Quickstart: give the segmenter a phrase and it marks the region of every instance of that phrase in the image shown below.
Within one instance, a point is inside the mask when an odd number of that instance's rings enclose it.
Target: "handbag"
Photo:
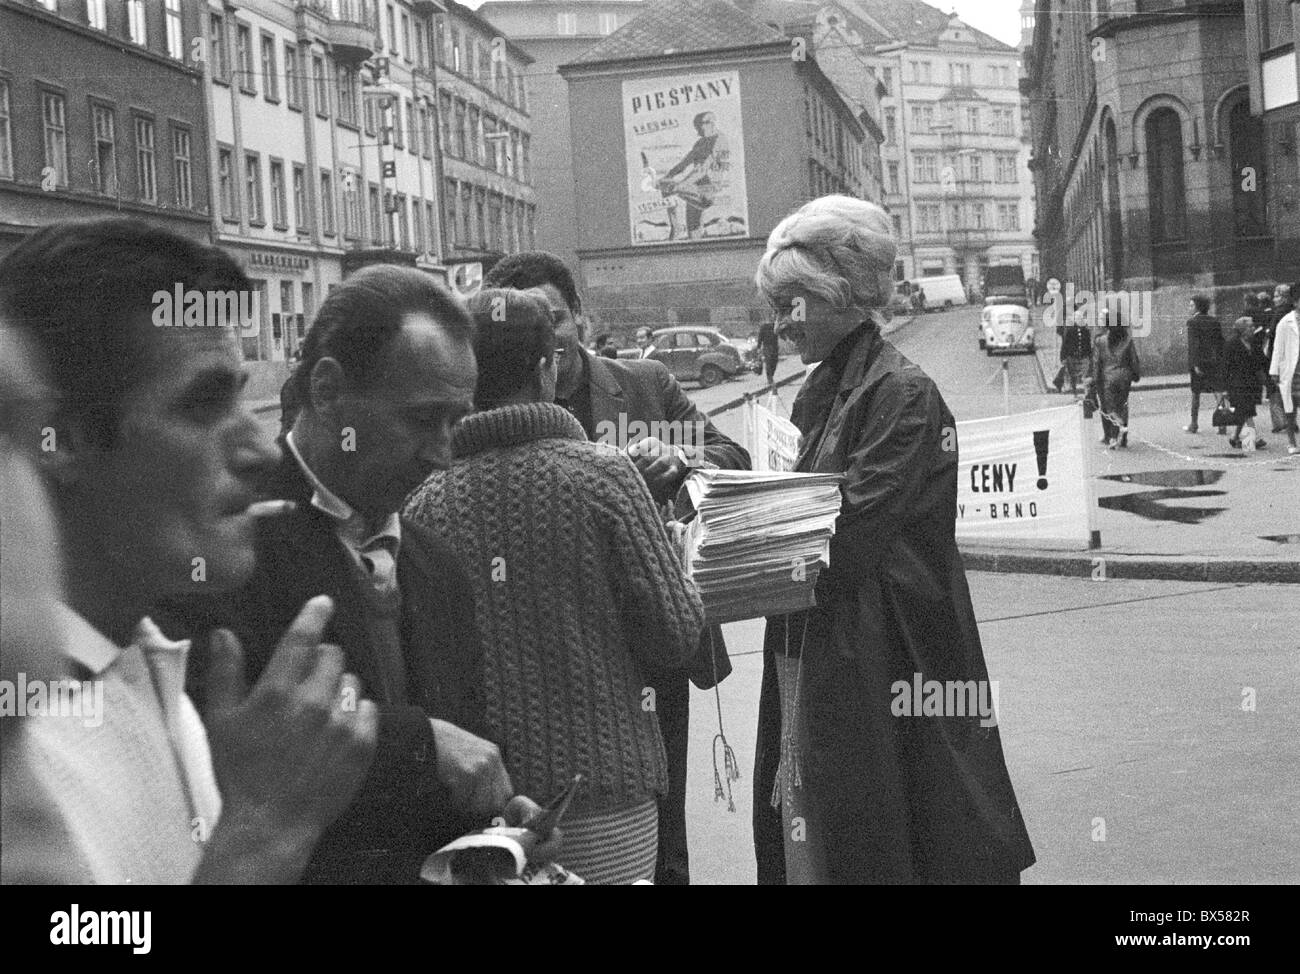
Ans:
[[[1092,383],[1089,387],[1082,401],[1083,413],[1085,419],[1091,419],[1100,406],[1098,393],[1096,385]]]
[[[1211,425],[1218,427],[1225,427],[1229,425],[1235,425],[1235,412],[1229,404],[1227,395],[1220,395],[1215,409],[1211,418]]]

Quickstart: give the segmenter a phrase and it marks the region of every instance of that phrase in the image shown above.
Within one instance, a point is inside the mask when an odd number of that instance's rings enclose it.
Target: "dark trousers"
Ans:
[[[765,648],[756,745],[752,810],[752,825],[756,859],[758,885],[786,885],[786,873],[783,820],[780,809],[772,807],[771,800],[776,782],[780,758],[781,716],[778,680],[772,653]]]
[[[689,861],[686,822],[686,783],[689,734],[689,709],[690,683],[685,672],[656,674],[649,682],[655,692],[656,711],[667,758],[670,791],[658,801],[658,854],[655,877],[655,885],[689,885]]]

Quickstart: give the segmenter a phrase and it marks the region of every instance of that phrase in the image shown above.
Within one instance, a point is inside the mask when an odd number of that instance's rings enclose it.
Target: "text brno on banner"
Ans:
[[[739,75],[733,71],[698,73],[625,81],[622,88],[631,236],[633,245],[652,245],[749,235]]]
[[[957,423],[959,458],[956,534],[958,540],[999,542],[1004,540],[1049,541],[1086,545],[1090,539],[1093,511],[1082,413],[1077,405],[997,418]]]

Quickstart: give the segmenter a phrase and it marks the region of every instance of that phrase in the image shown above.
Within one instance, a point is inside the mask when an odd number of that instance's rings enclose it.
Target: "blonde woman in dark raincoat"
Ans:
[[[888,214],[873,204],[841,195],[813,200],[775,227],[755,279],[776,312],[777,331],[797,346],[805,365],[816,365],[793,403],[792,418],[803,434],[797,470],[843,473],[843,505],[813,610],[768,619],[755,775],[754,826],[759,883],[1014,883],[1035,858],[1003,758],[995,714],[981,706],[953,707],[954,713],[924,715],[913,710],[913,686],[958,685],[987,694],[989,678],[955,533],[958,456],[954,420],[932,380],[880,336],[878,310],[886,305],[896,247]]]

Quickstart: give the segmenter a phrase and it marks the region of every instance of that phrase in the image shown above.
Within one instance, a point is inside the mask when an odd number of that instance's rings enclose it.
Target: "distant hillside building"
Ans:
[[[560,71],[569,86],[577,210],[577,252],[591,306],[603,329],[628,337],[638,325],[710,324],[736,336],[750,334],[769,314],[751,280],[771,229],[803,201],[835,191],[862,197],[867,184],[866,155],[877,150],[858,118],[811,56],[794,57],[791,39],[723,0],[668,0],[658,3]]]

